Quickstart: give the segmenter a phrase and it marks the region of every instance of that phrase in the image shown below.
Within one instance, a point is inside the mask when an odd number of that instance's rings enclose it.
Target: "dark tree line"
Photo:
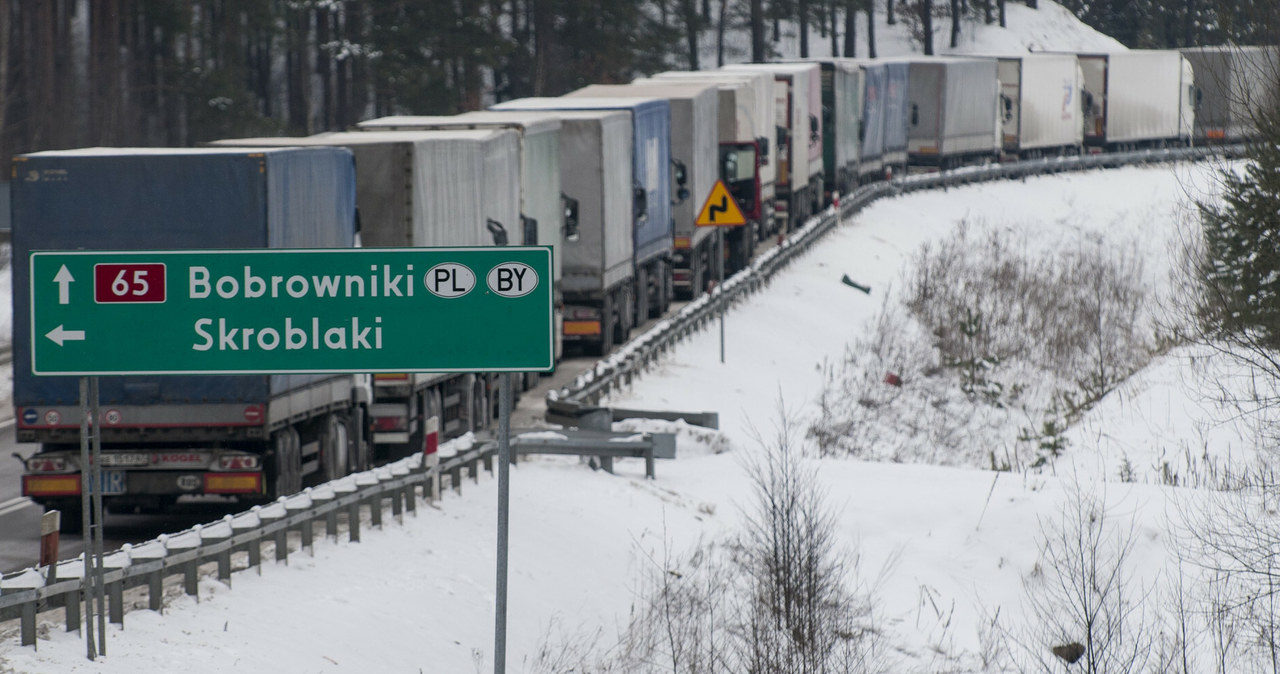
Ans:
[[[730,61],[771,59],[785,27],[798,32],[800,56],[807,56],[819,42],[829,40],[830,53],[875,55],[875,25],[897,21],[932,22],[936,13],[951,14],[953,41],[961,30],[961,15],[1003,24],[1005,0],[717,0],[207,0],[0,0],[0,161],[27,151],[99,145],[187,146],[218,138],[255,135],[298,135],[345,128],[364,118],[395,113],[446,114],[480,108],[490,100],[535,95],[558,95],[590,83],[629,81],[633,76],[667,68],[708,68]],[[1261,41],[1250,12],[1275,11],[1275,0],[1064,0],[1080,17],[1133,46],[1173,46],[1226,40]],[[726,33],[750,36],[750,47],[737,54],[727,46]],[[919,31],[923,52],[932,53],[931,31]],[[860,20],[867,45],[856,45]]]

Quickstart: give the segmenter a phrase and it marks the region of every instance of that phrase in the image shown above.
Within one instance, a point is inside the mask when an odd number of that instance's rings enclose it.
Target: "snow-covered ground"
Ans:
[[[612,402],[629,407],[719,411],[721,433],[682,428],[677,460],[659,462],[656,481],[645,481],[642,461],[619,460],[615,477],[575,461],[549,458],[522,462],[512,473],[508,672],[528,671],[542,647],[566,642],[603,652],[614,644],[640,597],[644,572],[739,531],[751,491],[744,463],[785,418],[802,425],[818,416],[824,364],[838,361],[880,311],[920,244],[947,236],[959,223],[1019,232],[1044,248],[1090,236],[1139,245],[1151,284],[1161,283],[1192,199],[1213,192],[1212,167],[1179,165],[1028,179],[883,200],[849,221],[727,318],[727,355],[722,365],[715,327],[691,338]],[[1255,429],[1199,396],[1198,375],[1213,366],[1230,382],[1231,367],[1180,348],[1157,360],[1102,402],[1067,433],[1069,451],[1043,470],[997,473],[975,467],[826,459],[814,462],[837,515],[840,544],[859,551],[865,573],[885,572],[874,590],[902,671],[975,671],[988,617],[996,610],[1007,625],[1027,619],[1023,587],[1041,563],[1040,529],[1077,485],[1104,493],[1118,519],[1133,526],[1137,580],[1151,583],[1171,562],[1175,547],[1167,529],[1171,504],[1199,493],[1160,485],[1160,463],[1187,451],[1245,465],[1253,457]],[[124,629],[108,627],[108,655],[89,664],[81,637],[50,623],[35,649],[18,647],[16,633],[0,641],[0,672],[89,672],[141,674],[224,672],[480,672],[492,670],[497,481],[483,477],[480,483],[363,537],[361,544],[318,542],[312,554],[234,575],[231,587],[205,578],[198,601],[173,591],[162,614],[131,610]],[[1038,12],[1011,2],[1009,33],[984,28],[965,50],[987,52],[1016,48],[1101,48],[1108,39],[1063,18],[1058,5],[1042,0]],[[886,30],[879,34],[881,54],[905,53],[905,41]],[[868,296],[839,282],[844,274],[873,289]],[[1135,466],[1134,482],[1119,481],[1119,466]]]

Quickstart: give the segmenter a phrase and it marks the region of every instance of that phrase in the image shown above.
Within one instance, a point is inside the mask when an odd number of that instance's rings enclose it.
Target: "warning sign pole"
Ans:
[[[717,293],[721,293],[724,280],[725,252],[725,241],[724,228],[745,225],[747,221],[739,207],[722,180],[717,180],[700,211],[695,224],[700,227],[718,227],[718,258],[716,264],[718,270]],[[720,307],[720,362],[725,363],[725,345],[724,302]]]

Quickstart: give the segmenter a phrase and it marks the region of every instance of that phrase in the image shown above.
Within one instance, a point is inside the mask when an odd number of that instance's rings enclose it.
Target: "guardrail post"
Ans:
[[[382,498],[381,494],[373,494],[368,499],[371,516],[371,526],[381,528],[382,526]]]
[[[403,522],[403,494],[402,489],[397,488],[392,490],[390,495],[392,511],[392,516],[396,518],[398,521]]]
[[[123,625],[124,621],[123,592],[123,577],[113,582],[108,583],[106,589],[108,597],[108,618],[110,623],[119,625]]]
[[[408,512],[416,516],[416,490],[413,482],[409,482],[403,489],[403,493],[405,501],[405,507]]]
[[[20,623],[20,638],[22,646],[35,646],[37,641],[36,626],[37,603],[35,589],[30,591],[30,600],[22,604]]]
[[[461,479],[462,465],[461,463],[456,463],[449,471],[451,485],[458,494],[462,493]]]
[[[76,590],[62,595],[62,601],[65,611],[65,617],[66,621],[65,630],[67,632],[78,631],[81,622],[80,609],[80,602],[76,600]]]
[[[252,517],[232,518],[231,523],[233,537],[249,539],[243,544],[248,556],[248,565],[257,569],[261,576],[261,529],[260,506],[253,506],[250,511]]]
[[[352,501],[348,508],[349,542],[360,542],[360,501]]]
[[[288,518],[292,519],[304,513],[312,507],[313,502],[310,496],[311,489],[307,488],[304,492],[305,496],[301,498],[296,498],[286,502],[285,506]],[[300,536],[300,542],[301,548],[306,549],[314,556],[314,541],[313,520],[308,517],[301,517],[301,521],[297,526]],[[288,527],[286,527],[286,537]]]

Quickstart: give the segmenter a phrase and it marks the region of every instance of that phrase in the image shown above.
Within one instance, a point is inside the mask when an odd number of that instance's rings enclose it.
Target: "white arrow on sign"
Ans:
[[[65,305],[69,303],[69,284],[75,280],[64,263],[59,270],[53,281],[59,285],[59,304]]]
[[[63,326],[59,325],[45,335],[61,347],[65,341],[81,341],[85,339],[85,330],[65,330]]]

